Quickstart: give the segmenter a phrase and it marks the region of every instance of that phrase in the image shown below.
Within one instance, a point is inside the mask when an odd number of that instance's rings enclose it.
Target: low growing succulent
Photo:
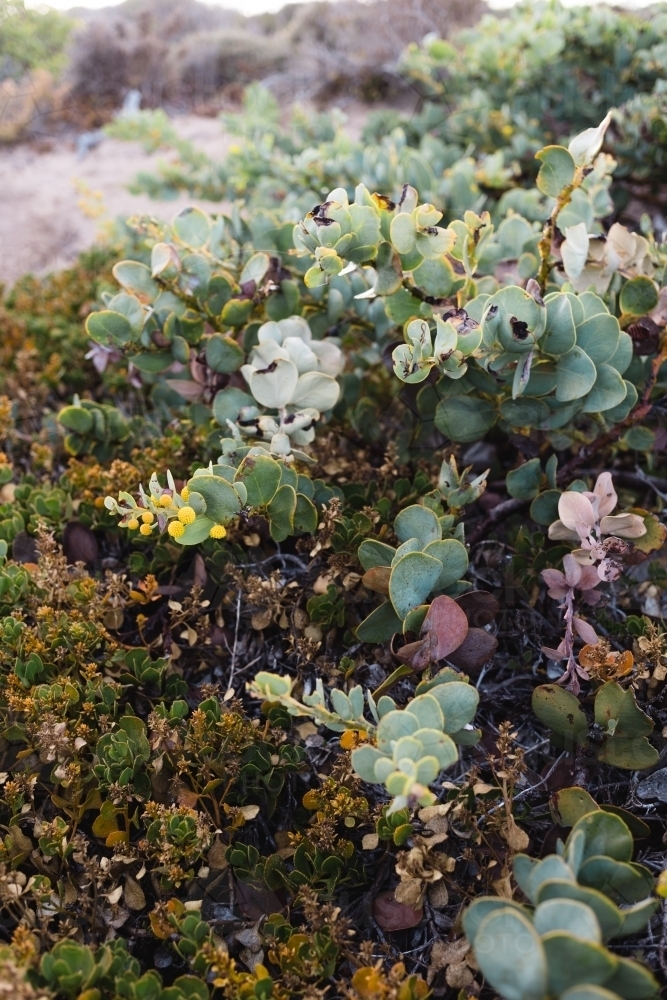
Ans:
[[[183,546],[198,544],[209,538],[224,539],[228,526],[249,512],[266,516],[274,541],[281,541],[296,532],[314,531],[317,525],[317,512],[311,498],[315,494],[311,480],[296,473],[293,468],[272,458],[263,448],[249,449],[236,469],[233,464],[209,464],[208,468],[198,469],[179,494],[172,476],[167,472],[168,487],[163,489],[154,473],[149,485],[149,494],[139,487],[140,503],[127,492],[120,493],[118,501],[112,497],[105,498],[105,507],[121,517],[120,525],[139,532],[147,537],[167,531],[170,537]]]
[[[635,960],[618,956],[604,947],[607,941],[640,932],[660,903],[651,897],[654,881],[649,869],[632,862],[633,836],[624,821],[617,815],[598,809],[593,802],[594,811],[584,812],[574,825],[565,843],[559,842],[557,852],[537,861],[521,853],[514,858],[514,876],[530,906],[497,897],[477,898],[463,913],[463,925],[485,979],[506,1000],[544,1000],[554,997],[570,1000],[644,1000],[655,995],[659,985],[648,969]]]
[[[414,504],[403,509],[395,519],[394,530],[400,544],[397,549],[377,539],[366,539],[360,545],[358,555],[365,572],[363,583],[370,589],[388,595],[389,601],[373,612],[357,629],[358,637],[364,641],[385,641],[394,633],[403,630],[407,615],[426,603],[431,594],[445,593],[455,597],[468,587],[461,579],[468,567],[468,553],[459,538],[443,537],[443,520],[446,530],[451,530],[452,517],[439,518],[437,513],[427,506]]]
[[[248,686],[250,693],[265,700],[280,702],[293,716],[306,715],[335,731],[356,730],[365,732],[377,745],[365,744],[352,751],[352,765],[356,773],[365,781],[384,785],[393,798],[390,812],[394,812],[415,801],[422,805],[431,805],[436,797],[427,789],[441,771],[458,761],[457,744],[470,745],[479,741],[480,732],[471,725],[479,699],[477,691],[464,676],[446,667],[432,678],[417,684],[415,696],[405,709],[399,709],[391,697],[383,695],[376,704],[369,691],[365,697],[374,722],[364,719],[364,698],[361,686],[354,686],[347,694],[337,689],[331,691],[332,710],[327,708],[322,683],[319,679],[313,694],[302,696],[302,703],[291,695],[293,684],[291,678],[260,672]]]
[[[616,681],[608,681],[598,688],[594,702],[594,726],[591,725],[577,697],[557,684],[538,685],[533,694],[532,707],[537,717],[552,730],[560,742],[572,748],[576,746],[593,750],[599,761],[629,770],[645,769],[656,763],[659,755],[647,738],[654,728],[654,722],[637,706],[634,692],[631,688],[625,689]]]
[[[100,462],[109,461],[114,455],[116,449],[130,438],[132,430],[131,425],[118,408],[109,404],[101,404],[75,396],[73,404],[64,407],[58,414],[58,421],[65,431],[64,445],[68,453],[75,456],[92,455]]]
[[[143,721],[133,716],[126,716],[121,718],[116,728],[102,736],[97,743],[96,752],[99,763],[94,765],[94,771],[104,788],[114,785],[128,789],[130,793],[146,799],[150,796],[150,781],[145,769],[150,757],[150,748],[146,735],[146,727]]]

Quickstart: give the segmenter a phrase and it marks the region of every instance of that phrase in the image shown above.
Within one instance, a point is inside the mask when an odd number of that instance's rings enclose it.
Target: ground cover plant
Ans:
[[[401,129],[361,149],[321,118],[299,114],[285,127],[266,89],[246,92],[246,134],[222,165],[207,164],[186,148],[172,184],[206,184],[232,207],[219,213],[193,208],[129,220],[114,244],[50,279],[25,278],[5,299],[0,418],[0,908],[0,991],[29,1000],[322,1000],[424,1000],[429,996],[518,1000],[651,1000],[665,979],[667,647],[664,547],[667,258],[659,210],[622,201],[635,175],[624,171],[613,102],[641,99],[632,74],[603,107],[549,110],[557,124],[510,170],[512,135],[457,152],[429,126],[416,144]],[[552,4],[538,15],[574,32],[571,58],[579,68],[600,24],[629,31],[628,68],[658,44],[659,19],[644,28],[626,14],[563,12]],[[463,72],[433,41],[403,58],[433,81],[433,58]],[[479,38],[518,30],[515,15],[483,26]]]

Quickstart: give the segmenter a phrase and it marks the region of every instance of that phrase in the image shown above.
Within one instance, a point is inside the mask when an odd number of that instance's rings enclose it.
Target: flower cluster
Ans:
[[[641,516],[633,513],[611,515],[618,502],[610,472],[604,472],[598,476],[593,492],[566,491],[560,497],[558,506],[559,518],[549,526],[549,538],[553,540],[579,541],[581,546],[572,553],[575,560],[584,567],[595,567],[599,580],[608,582],[617,579],[622,571],[619,559],[629,548],[625,539],[638,538],[646,534],[646,526]],[[592,575],[588,574],[583,586],[580,578],[574,585],[583,590],[591,590]]]
[[[171,472],[167,471],[168,488],[161,488],[156,473],[151,477],[148,494],[139,486],[140,501],[138,502],[128,493],[123,491],[119,492],[119,501],[108,495],[104,502],[107,509],[121,517],[119,525],[130,530],[138,530],[143,536],[152,536],[156,527],[161,535],[165,530],[173,539],[179,539],[184,535],[186,527],[194,523],[198,513],[204,513],[188,503],[191,491],[185,486],[178,492]],[[209,531],[209,537],[222,540],[227,534],[224,524],[214,524]]]

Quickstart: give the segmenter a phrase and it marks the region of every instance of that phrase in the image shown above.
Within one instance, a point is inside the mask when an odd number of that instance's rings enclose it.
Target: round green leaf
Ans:
[[[625,906],[642,901],[652,893],[654,886],[654,880],[649,870],[641,866],[618,861],[606,856],[590,856],[581,866],[578,873],[578,880],[583,885],[598,889],[603,892],[619,905]]]
[[[561,402],[566,402],[583,398],[593,386],[597,376],[596,367],[589,357],[580,347],[576,346],[569,352],[558,360],[556,368],[558,380],[556,390],[556,399]]]
[[[435,414],[435,422],[437,429],[453,441],[464,443],[470,443],[481,439],[497,421],[497,413],[493,404],[485,399],[465,396],[447,397],[438,404]]]
[[[309,534],[314,534],[317,529],[318,519],[319,521],[317,510],[311,499],[301,493],[296,494],[297,503],[294,518],[294,529],[300,533]]]
[[[410,610],[424,603],[436,585],[442,571],[442,564],[439,560],[420,552],[410,552],[399,559],[392,569],[389,586],[389,595],[397,615],[402,621]]]
[[[241,501],[233,486],[221,477],[208,474],[194,476],[187,484],[189,489],[199,493],[204,497],[207,512],[216,523],[227,524],[236,519],[241,508]]]
[[[569,186],[573,182],[575,171],[575,164],[571,154],[563,146],[551,145],[545,147],[536,153],[536,158],[542,161],[536,182],[538,189],[544,194],[556,199],[563,189]]]
[[[279,487],[267,507],[267,514],[269,521],[271,535],[274,541],[282,541],[294,532],[294,519],[296,511],[296,492],[292,486],[286,484]]]
[[[507,399],[502,402],[500,408],[500,416],[513,427],[522,428],[534,428],[539,427],[549,418],[550,412],[549,408],[543,400],[534,397],[522,396],[516,399]]]
[[[246,406],[254,405],[254,400],[250,395],[235,387],[227,387],[217,392],[213,402],[213,415],[216,421],[228,431],[226,420],[236,421],[242,408]]]
[[[618,319],[607,312],[603,312],[588,319],[578,325],[576,330],[577,346],[583,350],[593,362],[597,366],[607,361],[614,356],[617,349],[621,333]]]
[[[642,316],[654,309],[658,302],[658,292],[655,282],[646,276],[638,276],[626,282],[621,290],[620,299],[620,306],[622,313],[637,316]]]
[[[397,252],[403,254],[409,254],[413,249],[416,242],[416,225],[411,215],[405,212],[401,212],[392,219],[390,229],[391,243]]]
[[[235,480],[244,484],[247,491],[247,502],[252,507],[263,507],[270,503],[281,483],[281,467],[279,463],[267,455],[257,455],[249,454],[243,460],[235,476]]]
[[[573,899],[582,902],[591,908],[596,915],[602,932],[603,941],[607,941],[619,933],[623,924],[622,914],[618,907],[607,898],[603,893],[598,890],[581,886],[575,882],[563,879],[551,879],[541,884],[537,890],[536,899],[537,904],[549,899]]]
[[[566,738],[571,742],[582,744],[586,742],[588,724],[578,699],[559,685],[550,684],[538,686],[533,693],[532,702],[532,708],[539,719],[553,731]]]
[[[544,299],[547,311],[546,332],[540,343],[541,350],[548,354],[558,357],[570,351],[575,345],[577,336],[575,324],[570,301],[566,294],[556,292],[549,295]]]
[[[156,374],[167,370],[173,364],[174,360],[171,351],[162,351],[160,352],[144,352],[128,357],[128,361],[141,371],[152,374]]]
[[[633,851],[633,837],[626,825],[620,817],[600,810],[596,810],[581,817],[575,824],[568,838],[566,845],[577,835],[578,831],[582,831],[584,835],[584,848],[582,861],[594,856],[601,855],[620,861],[627,862],[631,860]]]
[[[433,541],[441,539],[442,531],[437,515],[430,508],[417,504],[408,506],[397,514],[394,524],[394,530],[399,541],[403,543],[412,538],[418,539],[422,547]]]
[[[545,1000],[547,993],[548,972],[546,955],[539,937],[528,919],[512,907],[503,906],[488,915],[482,920],[475,936],[475,957],[486,980],[505,1000]]]
[[[438,589],[445,589],[460,580],[468,568],[468,554],[464,545],[456,539],[450,539],[437,540],[430,543],[423,550],[426,554],[439,560],[443,567],[436,585]]]
[[[211,336],[206,343],[205,353],[207,365],[217,373],[230,373],[239,369],[245,360],[245,353],[233,338],[217,333]]]
[[[193,523],[186,525],[183,534],[173,540],[182,545],[193,545],[203,543],[209,536],[210,530],[214,526],[215,522],[207,516],[203,516],[196,519]]]
[[[643,1000],[658,995],[660,986],[657,980],[646,966],[630,959],[619,957],[617,967],[611,978],[607,981],[606,986],[613,991],[614,1000],[619,996],[631,1000]],[[580,1000],[578,997],[571,998],[567,993],[568,1000]],[[597,996],[589,1000],[599,1000]],[[590,998],[581,998],[581,1000],[588,1000]]]
[[[58,421],[67,429],[81,436],[85,436],[93,429],[94,419],[93,414],[89,411],[80,406],[69,405],[63,408],[58,414]]]
[[[391,603],[387,601],[371,613],[358,627],[356,631],[357,638],[364,642],[383,642],[389,640],[394,633],[402,631],[402,621],[397,615]]]
[[[525,907],[506,899],[499,897],[485,897],[477,897],[465,910],[462,917],[462,923],[465,935],[474,948],[478,930],[483,920],[493,912],[509,907],[527,918],[528,913]]]
[[[517,468],[507,473],[506,480],[507,493],[512,497],[523,500],[531,499],[538,495],[542,475],[540,459],[535,458],[523,463]]]
[[[594,912],[587,906],[579,901],[562,899],[554,899],[545,901],[538,905],[534,914],[534,926],[540,936],[556,931],[567,931],[581,939],[597,943],[601,943],[601,930]]]
[[[102,310],[90,314],[86,320],[85,326],[87,334],[96,342],[105,346],[112,344],[116,346],[122,346],[127,344],[131,341],[133,334],[133,329],[128,319],[123,315],[117,312],[109,310]]]
[[[582,408],[582,412],[592,413],[603,412],[620,405],[623,401],[627,393],[626,384],[617,370],[606,364],[599,364],[597,368],[597,377],[594,385],[584,401]]]
[[[143,302],[152,302],[160,292],[160,285],[152,278],[150,268],[145,264],[135,261],[120,261],[113,266],[112,273],[120,285],[128,292],[135,295]]]
[[[382,542],[372,539],[365,539],[358,548],[358,558],[365,571],[377,566],[390,566],[396,553],[396,549]]]
[[[204,247],[208,241],[211,228],[211,219],[200,209],[192,206],[188,206],[178,213],[172,222],[172,227],[180,242],[193,249],[199,249]]]
[[[542,944],[548,960],[549,993],[554,996],[558,996],[567,989],[585,983],[601,985],[611,976],[617,965],[617,959],[600,944],[582,939],[564,931],[553,931],[542,936]]]

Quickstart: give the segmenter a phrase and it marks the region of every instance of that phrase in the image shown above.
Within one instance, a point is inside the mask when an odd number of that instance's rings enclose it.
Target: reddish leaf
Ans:
[[[457,649],[446,657],[457,668],[470,671],[480,670],[483,665],[495,654],[499,643],[495,637],[483,629],[475,628],[470,628],[465,639]]]
[[[77,562],[82,562],[89,565],[95,562],[99,552],[97,540],[91,530],[77,521],[71,521],[64,527],[63,538],[63,550],[68,563],[73,564]]]
[[[387,566],[375,566],[366,571],[362,578],[362,584],[366,589],[386,595],[389,595],[389,581],[391,573],[391,567]]]
[[[481,628],[493,621],[499,610],[499,602],[491,593],[484,591],[470,591],[457,598],[456,602],[463,610],[471,627]]]
[[[421,921],[423,914],[423,908],[416,909],[396,901],[393,889],[377,896],[373,902],[373,917],[381,929],[387,932],[399,931],[417,926]]]
[[[461,645],[468,633],[468,620],[462,609],[452,598],[443,595],[435,598],[431,604],[421,629],[420,637],[424,638],[428,635],[435,635],[438,643],[433,647],[433,659],[438,660],[446,657]]]
[[[419,639],[404,646],[394,653],[402,662],[410,664],[415,671],[422,671],[430,664],[448,656],[451,652],[459,647],[464,640],[468,630],[468,623],[465,614],[454,600],[444,595],[435,598],[430,606],[422,625]]]
[[[399,660],[404,663],[409,664],[415,672],[423,671],[430,663],[434,662],[438,640],[436,634],[432,633],[422,639],[406,644],[396,651],[395,654]]]

